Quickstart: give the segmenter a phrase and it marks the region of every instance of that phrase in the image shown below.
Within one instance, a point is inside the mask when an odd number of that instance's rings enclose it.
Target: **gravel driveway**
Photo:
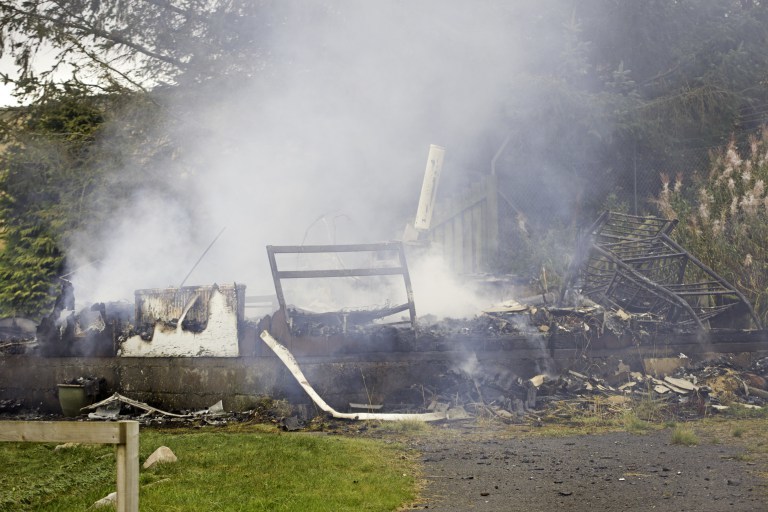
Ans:
[[[767,469],[744,455],[744,447],[704,442],[697,446],[671,445],[671,430],[660,430],[640,435],[626,432],[560,437],[520,435],[512,436],[454,428],[451,432],[413,438],[409,443],[421,456],[425,485],[420,499],[411,510],[463,511],[470,510],[495,511],[635,511],[768,511],[768,479],[757,474]]]

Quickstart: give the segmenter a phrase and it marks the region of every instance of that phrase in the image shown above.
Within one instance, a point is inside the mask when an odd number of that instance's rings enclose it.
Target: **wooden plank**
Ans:
[[[380,268],[363,268],[343,269],[321,270],[307,270],[281,271],[277,272],[277,278],[282,279],[309,278],[327,278],[344,277],[369,276],[402,275],[406,273],[404,267],[384,267]]]
[[[453,222],[449,222],[444,225],[443,228],[445,231],[445,235],[443,249],[442,247],[443,256],[447,263],[449,268],[454,269],[456,264],[455,257],[453,251],[455,240],[454,229]]]
[[[294,254],[322,253],[355,252],[397,251],[401,242],[385,242],[383,243],[361,244],[318,245],[286,246],[268,246],[268,250],[275,254],[281,254],[285,253]]]
[[[497,177],[493,175],[487,178],[486,183],[486,194],[484,228],[484,232],[486,249],[485,260],[486,268],[482,270],[488,271],[492,262],[497,259],[499,247],[499,199]]]
[[[474,271],[476,272],[480,272],[485,269],[483,253],[483,241],[485,232],[483,215],[484,207],[484,202],[475,206],[472,210],[472,221],[473,226],[472,231]]]
[[[398,249],[399,262],[401,266],[403,278],[407,296],[407,304],[412,327],[415,331],[417,321],[413,291],[410,277],[407,266],[404,246],[401,244]]]
[[[463,215],[455,216],[452,221],[453,226],[454,240],[452,251],[454,255],[454,265],[453,270],[458,273],[463,273],[464,265],[464,258],[463,248],[464,244],[463,237]]]
[[[139,512],[139,425],[136,421],[122,421],[117,423],[120,438],[122,443],[117,446],[117,512]]]
[[[114,423],[55,422],[49,421],[2,421],[0,425],[0,441],[19,442],[39,442],[62,443],[72,442],[98,444],[118,444],[122,442],[118,425]]]
[[[473,236],[472,227],[472,216],[471,209],[467,209],[462,215],[463,237],[463,256],[464,262],[462,270],[462,273],[467,274],[474,273],[475,271],[473,257],[473,251],[472,242]]]
[[[271,272],[273,277],[273,281],[279,306],[281,310],[285,311],[286,307],[284,293],[280,279],[278,276],[278,268],[275,255],[274,247],[270,246],[267,246],[268,259],[270,264]]]

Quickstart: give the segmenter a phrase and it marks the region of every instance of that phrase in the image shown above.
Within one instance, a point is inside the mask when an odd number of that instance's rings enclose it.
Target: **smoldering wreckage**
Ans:
[[[267,247],[276,295],[249,298],[241,284],[137,290],[134,305],[122,303],[97,304],[76,312],[73,287],[65,280],[53,310],[37,325],[19,319],[0,322],[0,414],[33,416],[56,412],[98,420],[137,417],[146,422],[200,422],[216,424],[253,417],[265,395],[292,404],[272,418],[292,430],[316,416],[344,420],[393,420],[454,421],[482,416],[506,422],[540,422],[549,418],[566,418],[602,403],[603,413],[619,412],[639,398],[671,404],[678,413],[696,415],[724,410],[736,403],[749,408],[765,407],[768,400],[768,333],[741,292],[669,238],[676,222],[605,211],[580,238],[575,257],[559,295],[541,289],[537,295],[502,301],[469,319],[417,318],[406,255],[428,246],[428,237],[404,236],[404,241],[377,244]],[[400,281],[405,299],[399,304],[316,312],[286,302],[285,281],[311,283],[327,280],[381,283],[380,278]],[[430,224],[435,183],[429,172],[441,163],[442,153],[429,161],[415,226]],[[280,269],[286,256],[325,255],[333,268]],[[258,302],[272,310],[257,320],[246,318],[245,308]],[[475,286],[493,287],[496,295],[502,278],[476,280]],[[76,405],[66,404],[64,397],[77,391]],[[350,254],[357,263],[351,267],[340,263]]]
[[[75,313],[72,287],[66,282],[52,312],[31,333],[29,323],[7,327],[1,347],[6,361],[71,358],[239,358],[255,354],[255,334],[273,354],[270,359],[291,375],[314,405],[298,417],[279,418],[287,428],[296,428],[314,412],[349,420],[459,420],[483,415],[508,422],[537,421],[543,416],[567,417],[582,408],[594,407],[597,396],[608,409],[618,411],[640,396],[675,404],[694,414],[722,410],[734,401],[746,407],[762,407],[768,399],[768,358],[754,356],[765,349],[766,335],[748,302],[734,288],[667,238],[673,222],[606,212],[580,243],[580,255],[568,277],[569,287],[558,297],[546,293],[519,301],[508,300],[469,319],[445,319],[436,323],[417,319],[403,243],[338,246],[268,247],[276,289],[277,311],[256,321],[245,319],[245,286],[219,285],[137,291],[133,309],[123,304],[98,304]],[[286,304],[281,283],[287,279],[343,278],[393,274],[402,278],[407,299],[403,304],[376,309],[311,312]],[[299,360],[324,355],[352,365],[385,353],[415,360],[421,378],[393,388],[377,403],[368,391],[360,398],[360,389],[337,390],[335,404],[329,406],[302,371]],[[200,421],[218,423],[249,417],[249,411],[226,412],[221,401],[203,409],[170,412],[121,394],[130,384],[82,377],[59,383],[57,393],[79,390],[88,403],[65,413],[103,420],[139,416],[145,421]],[[277,253],[376,253],[376,265],[352,269],[279,271]],[[4,413],[24,411],[24,400],[5,396],[0,406]],[[380,264],[384,253],[392,255],[390,267]],[[381,364],[379,380],[386,380],[386,358]],[[409,315],[389,323],[382,320],[405,312]],[[368,385],[384,387],[371,372]],[[354,378],[347,378],[349,386],[359,386]],[[734,354],[752,353],[747,359]]]

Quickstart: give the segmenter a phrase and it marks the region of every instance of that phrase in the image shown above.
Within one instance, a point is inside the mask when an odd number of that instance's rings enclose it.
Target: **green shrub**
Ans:
[[[673,184],[668,175],[662,175],[662,189],[655,202],[661,214],[667,218],[680,220],[672,236],[684,247],[738,288],[753,305],[762,322],[768,317],[768,262],[766,250],[768,246],[768,196],[765,191],[768,180],[768,129],[764,129],[760,136],[753,136],[746,151],[740,152],[733,141],[721,153],[713,155],[708,173],[694,176],[692,180],[685,183],[682,175],[678,175]]]

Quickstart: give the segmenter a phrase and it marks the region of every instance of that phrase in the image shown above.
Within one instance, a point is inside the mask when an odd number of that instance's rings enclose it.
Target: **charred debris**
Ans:
[[[721,410],[735,402],[758,408],[768,401],[768,357],[746,364],[724,354],[714,359],[707,355],[766,351],[768,340],[750,304],[738,290],[668,237],[676,222],[605,211],[579,240],[577,252],[560,295],[546,294],[503,302],[468,319],[417,318],[404,243],[315,246],[268,246],[267,252],[274,281],[277,311],[256,321],[245,319],[245,286],[233,285],[136,291],[136,304],[97,304],[76,313],[72,285],[64,280],[53,311],[40,322],[32,336],[29,326],[0,325],[0,352],[52,356],[204,355],[249,356],[261,351],[246,348],[245,337],[267,331],[300,356],[393,352],[418,355],[443,354],[452,361],[424,382],[404,384],[411,411],[453,419],[487,414],[509,422],[548,414],[563,417],[602,401],[608,409],[620,410],[635,398],[649,398],[696,411]],[[348,308],[318,312],[293,306],[285,299],[284,282],[301,280],[384,277],[401,281],[404,299],[371,308]],[[278,263],[280,255],[330,255],[334,262],[339,254],[374,254],[365,265],[283,270]],[[211,343],[227,338],[231,346],[218,355],[202,345],[191,352],[151,352],[165,340],[191,333],[202,339],[214,329],[221,330]],[[163,411],[115,394],[96,415],[116,416],[122,407],[162,417]],[[659,357],[674,359],[674,364],[662,371],[652,366]],[[18,408],[18,403],[0,403],[0,412]],[[369,414],[382,407],[375,404],[363,404]]]
[[[121,343],[135,335],[149,343],[157,329],[204,333],[210,318],[210,297],[222,291],[239,324],[250,323],[257,329],[268,326],[280,336],[307,338],[338,336],[363,336],[396,339],[389,350],[427,343],[461,343],[463,338],[502,343],[515,337],[526,337],[551,351],[566,348],[566,338],[572,338],[572,349],[605,346],[658,344],[660,335],[671,335],[677,343],[689,341],[717,343],[727,340],[752,346],[739,346],[737,351],[751,351],[762,349],[762,326],[746,298],[737,289],[669,238],[676,221],[606,212],[580,237],[577,252],[558,297],[550,293],[507,301],[479,313],[471,319],[418,318],[403,243],[314,246],[269,246],[267,250],[275,288],[276,312],[256,322],[245,319],[243,307],[248,302],[243,285],[220,285],[136,291],[136,303],[100,303],[76,312],[73,286],[62,279],[61,291],[52,311],[37,326],[25,319],[4,319],[0,325],[0,351],[19,352],[35,344],[42,355],[57,356],[78,355],[113,356],[119,353]],[[404,296],[402,302],[367,308],[348,308],[318,312],[296,307],[285,300],[284,282],[303,279],[310,290],[314,279],[377,277],[394,277],[402,281]],[[278,267],[277,255],[325,254],[335,257],[346,252],[376,254],[371,264],[358,267],[284,270]]]

